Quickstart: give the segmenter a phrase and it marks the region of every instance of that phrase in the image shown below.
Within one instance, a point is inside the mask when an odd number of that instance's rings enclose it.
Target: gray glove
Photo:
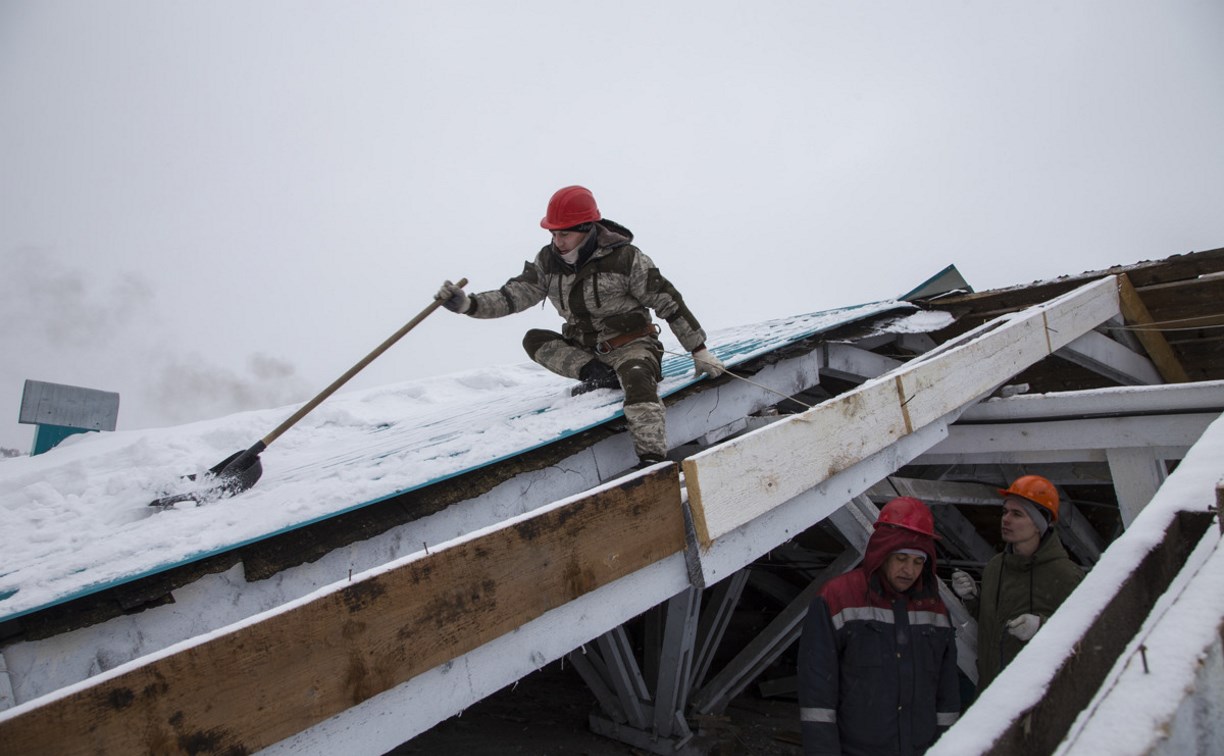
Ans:
[[[978,590],[975,582],[971,576],[966,572],[961,570],[957,570],[952,573],[951,585],[953,590],[962,601],[966,601],[976,598],[978,594]]]
[[[1027,642],[1035,635],[1041,624],[1041,618],[1037,615],[1026,613],[1019,616],[1007,622],[1007,629],[1010,634],[1022,641]]]
[[[707,375],[711,378],[716,378],[721,375],[726,371],[725,365],[703,345],[691,353],[694,361],[695,376],[699,377],[703,375]]]
[[[434,299],[441,301],[443,306],[450,311],[462,314],[468,311],[471,306],[471,298],[462,288],[448,280],[443,283]]]

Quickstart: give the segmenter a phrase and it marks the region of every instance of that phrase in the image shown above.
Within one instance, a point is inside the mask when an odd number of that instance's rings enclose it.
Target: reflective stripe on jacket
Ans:
[[[960,709],[955,634],[944,603],[938,598],[931,541],[923,545],[931,554],[918,584],[904,595],[886,588],[878,571],[886,555],[898,549],[906,537],[880,528],[873,533],[863,565],[828,582],[809,608],[801,636],[799,660],[799,700],[804,753],[810,756],[821,754],[921,754],[957,719]]]

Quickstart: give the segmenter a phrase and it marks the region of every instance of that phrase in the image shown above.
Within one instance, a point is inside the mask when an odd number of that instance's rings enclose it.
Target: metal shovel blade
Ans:
[[[201,484],[191,491],[163,497],[150,502],[149,506],[165,509],[172,507],[176,503],[186,501],[204,502],[232,496],[248,489],[256,483],[262,474],[262,465],[258,454],[264,446],[260,443],[254,447],[234,453],[210,469],[205,475]],[[189,475],[187,479],[194,481],[197,476]]]

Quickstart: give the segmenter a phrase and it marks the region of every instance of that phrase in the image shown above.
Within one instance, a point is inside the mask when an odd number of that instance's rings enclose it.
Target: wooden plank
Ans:
[[[1188,381],[1189,377],[1161,332],[1154,330],[1141,329],[1135,333],[1165,381],[1171,383]],[[1119,292],[1121,309],[1127,323],[1140,326],[1151,325],[1154,321],[1142,299],[1125,273],[1119,277]]]
[[[713,540],[746,521],[811,488],[909,432],[893,379],[876,379],[801,414],[790,417],[683,461],[693,518],[699,541],[707,547]]]
[[[835,522],[839,513],[851,499],[862,498],[871,509],[871,514],[863,514],[869,524],[874,521],[876,508],[860,496],[874,483],[892,474],[946,437],[948,426],[946,420],[928,426],[900,439],[896,443],[841,471],[819,485],[789,500],[714,541],[709,548],[702,549],[694,536],[691,551],[695,554],[704,585],[713,585],[736,571],[756,561],[762,554],[794,538],[799,533],[828,518]]]
[[[1117,282],[1111,277],[1089,283],[1056,299],[1019,314],[1008,315],[975,337],[949,348],[941,348],[809,410],[686,459],[683,463],[697,537],[704,548],[720,537],[890,445],[901,438],[985,394],[1003,382],[1118,313]]]
[[[0,738],[6,754],[47,753],[247,753],[268,746],[518,628],[546,612],[685,548],[679,484],[674,467],[668,466],[424,555],[407,559],[282,610],[266,613],[189,647],[174,649],[146,663],[133,663],[76,690],[0,714]]]
[[[1050,302],[1011,316],[1009,321],[987,334],[945,354],[939,359],[919,362],[912,369],[902,369],[898,374],[909,415],[916,428],[946,414],[954,406],[984,395],[1001,383],[1063,347],[1117,314],[1119,305],[1116,279],[1109,277],[1084,286]]]

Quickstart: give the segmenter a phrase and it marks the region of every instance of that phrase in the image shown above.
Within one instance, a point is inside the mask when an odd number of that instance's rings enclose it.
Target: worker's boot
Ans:
[[[599,389],[612,388],[619,388],[620,384],[616,373],[613,368],[597,359],[593,359],[582,367],[579,374],[580,383],[572,389],[571,395],[575,396]]]

